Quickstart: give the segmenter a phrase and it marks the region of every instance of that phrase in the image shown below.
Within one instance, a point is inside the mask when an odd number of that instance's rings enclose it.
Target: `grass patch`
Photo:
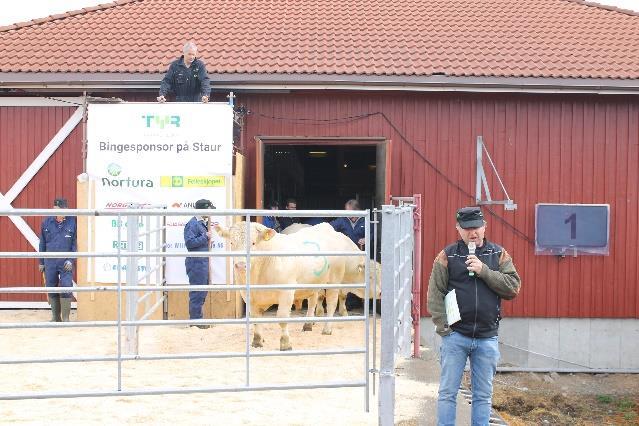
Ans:
[[[599,403],[608,404],[612,402],[613,401],[613,397],[609,395],[597,395],[597,400]]]
[[[629,399],[622,399],[618,401],[617,400],[616,405],[619,410],[626,411],[633,410],[635,406],[635,402]]]
[[[630,421],[638,420],[637,419],[638,416],[636,412],[628,412],[624,414],[624,419]]]

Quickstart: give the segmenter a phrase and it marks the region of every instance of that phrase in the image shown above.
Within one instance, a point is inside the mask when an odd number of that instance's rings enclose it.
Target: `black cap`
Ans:
[[[66,208],[68,207],[68,203],[66,199],[64,198],[56,198],[54,201],[53,206],[56,207],[62,208]]]
[[[206,199],[201,199],[197,201],[196,200],[195,207],[197,209],[211,209],[209,208],[215,209],[215,207],[211,201]]]
[[[456,215],[456,219],[460,227],[464,229],[471,228],[478,228],[484,226],[485,223],[483,213],[479,207],[465,207],[459,209]]]

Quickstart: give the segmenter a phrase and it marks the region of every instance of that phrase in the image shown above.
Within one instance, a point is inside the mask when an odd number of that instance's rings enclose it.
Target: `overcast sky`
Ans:
[[[109,0],[15,0],[13,1],[3,1],[0,17],[0,26],[20,22],[26,21],[72,10],[76,10],[85,7],[109,2]],[[639,0],[597,0],[598,3],[606,4],[628,9],[639,11]]]

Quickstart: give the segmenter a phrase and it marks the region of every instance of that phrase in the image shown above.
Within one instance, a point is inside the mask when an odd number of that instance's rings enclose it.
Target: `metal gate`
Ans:
[[[395,368],[396,354],[400,354],[407,359],[411,356],[412,326],[412,293],[414,273],[414,216],[415,204],[401,204],[400,206],[386,205],[382,206],[382,254],[382,315],[381,338],[379,412],[379,424],[385,426],[394,424],[395,380]]]
[[[368,303],[364,303],[364,314],[341,317],[297,317],[255,318],[248,309],[245,318],[229,319],[167,320],[148,320],[148,313],[138,319],[135,315],[137,304],[148,302],[148,294],[155,292],[181,291],[186,292],[194,289],[188,285],[165,286],[162,274],[163,260],[169,257],[185,257],[186,253],[164,251],[164,230],[166,216],[201,215],[202,209],[167,210],[154,208],[150,209],[103,210],[81,209],[22,209],[0,210],[0,216],[115,216],[119,225],[126,218],[128,223],[137,224],[144,219],[147,225],[146,233],[137,233],[137,226],[128,226],[126,251],[118,243],[116,251],[102,252],[0,252],[0,258],[85,258],[98,257],[115,258],[118,263],[118,285],[87,286],[77,287],[77,292],[118,292],[117,321],[0,323],[0,330],[96,327],[117,327],[117,353],[112,355],[89,356],[80,354],[70,357],[9,358],[9,351],[0,358],[0,364],[33,364],[76,363],[112,361],[117,369],[117,381],[100,390],[75,390],[52,392],[17,393],[10,390],[0,393],[0,401],[6,400],[176,394],[252,391],[359,387],[363,389],[365,411],[369,410],[370,369],[369,364],[369,314]],[[244,358],[246,362],[245,383],[234,386],[146,388],[127,388],[122,385],[122,363],[142,360],[179,359],[210,359],[215,358]],[[141,356],[137,354],[137,328],[144,326],[191,325],[192,324],[237,324],[246,326],[246,351],[173,354],[150,354]],[[251,324],[282,323],[314,322],[362,322],[365,345],[347,348],[334,348],[318,350],[264,351],[251,350],[249,338]],[[362,357],[361,376],[356,380],[340,380],[328,382],[257,384],[251,382],[251,360],[257,357],[326,356],[328,355],[356,355]],[[202,257],[246,257],[248,269],[251,256],[359,256],[365,259],[364,282],[344,284],[282,284],[252,285],[247,277],[245,285],[198,285],[196,290],[211,291],[234,291],[245,290],[249,302],[251,292],[282,289],[363,289],[367,301],[370,293],[369,243],[362,252],[319,250],[315,252],[275,251],[253,251],[248,243],[245,250],[223,252],[189,252],[187,256]],[[370,211],[292,211],[280,210],[277,216],[316,217],[365,217],[366,241],[370,241]],[[212,217],[238,216],[250,223],[252,217],[272,215],[272,210],[211,210],[206,213]],[[29,286],[0,288],[2,293],[68,293],[68,288]],[[159,259],[151,270],[151,260],[147,261],[147,273],[140,278],[134,271],[138,260],[143,259]],[[144,297],[127,297],[127,319],[122,318],[120,304],[122,293],[135,294],[145,292]],[[148,245],[154,237],[157,245],[154,250],[136,251],[137,239],[145,237]],[[129,265],[126,283],[121,279],[121,266],[126,261]],[[152,218],[157,219],[156,228],[150,229]],[[126,343],[122,345],[121,336],[126,329]],[[158,302],[148,309],[152,311],[160,307]],[[150,282],[151,274],[157,274],[155,283]],[[118,242],[122,231],[118,226]],[[138,285],[144,279],[148,285]]]

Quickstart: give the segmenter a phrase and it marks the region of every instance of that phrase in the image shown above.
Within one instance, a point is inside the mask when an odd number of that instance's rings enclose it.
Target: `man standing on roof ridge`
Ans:
[[[183,46],[183,55],[171,63],[165,76],[162,80],[157,101],[161,103],[165,102],[167,94],[174,93],[176,98],[176,102],[208,102],[210,93],[210,82],[204,62],[196,58],[197,52],[197,47],[194,42],[190,41]]]

